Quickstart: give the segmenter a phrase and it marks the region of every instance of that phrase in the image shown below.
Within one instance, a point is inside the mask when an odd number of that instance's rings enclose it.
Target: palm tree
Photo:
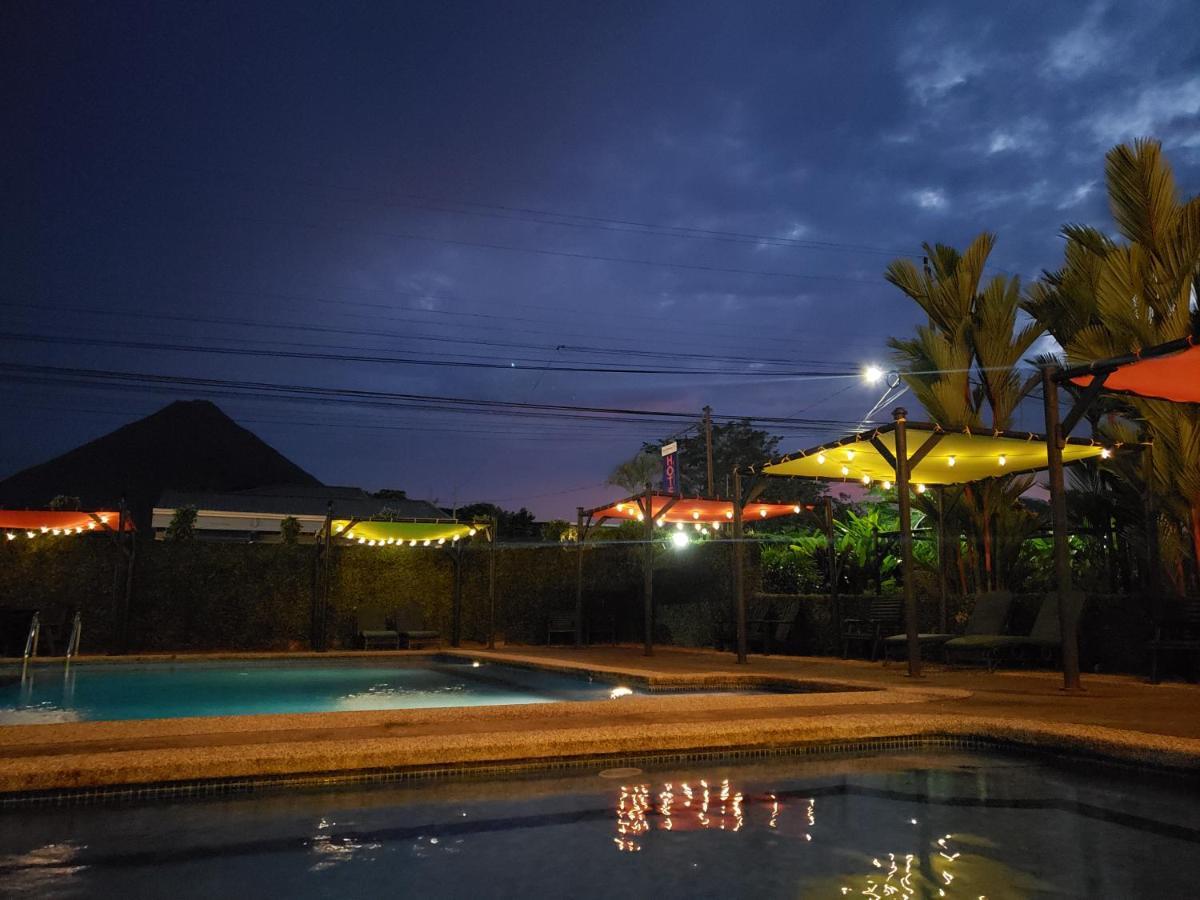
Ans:
[[[892,261],[884,277],[917,303],[928,315],[928,323],[918,327],[915,338],[888,340],[904,381],[935,422],[947,429],[1002,430],[1009,428],[1018,405],[1037,383],[1036,377],[1022,378],[1017,366],[1046,327],[1036,320],[1021,323],[1021,286],[1019,277],[996,275],[984,285],[984,270],[995,243],[995,235],[985,232],[976,237],[963,253],[944,245],[923,245],[927,265],[921,271],[908,259]],[[1031,483],[1010,476],[963,488],[962,518],[958,527],[977,536],[982,551],[985,586],[998,586],[1002,578],[995,564],[995,529],[1009,535],[1028,531],[1027,513],[1014,501]],[[931,499],[917,502],[926,514],[936,515]],[[1006,547],[1006,558],[1015,558],[1016,551]]]
[[[1093,227],[1069,226],[1062,231],[1067,241],[1063,268],[1046,274],[1029,292],[1023,307],[1049,330],[1066,352],[1069,362],[1080,363],[1115,356],[1185,336],[1194,326],[1195,304],[1200,282],[1200,196],[1181,201],[1171,168],[1156,141],[1143,140],[1113,148],[1106,156],[1106,178],[1110,207],[1122,241],[1111,239]],[[1154,442],[1153,469],[1148,487],[1159,499],[1164,519],[1159,523],[1171,544],[1190,543],[1193,560],[1200,560],[1200,406],[1136,397],[1108,399],[1109,415],[1126,417]],[[1129,432],[1129,427],[1118,420],[1099,426],[1103,429]],[[1190,541],[1178,541],[1189,530]]]

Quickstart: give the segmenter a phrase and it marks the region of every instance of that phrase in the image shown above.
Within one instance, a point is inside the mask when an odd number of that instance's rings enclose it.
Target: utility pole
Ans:
[[[703,409],[703,418],[706,446],[707,497],[714,497],[714,492],[713,448],[712,437],[712,412],[711,407],[706,405]]]
[[[582,582],[584,527],[584,512],[583,507],[577,507],[576,554],[576,605],[575,628],[575,642],[577,647],[582,646],[584,639],[584,612]]]
[[[735,468],[733,472],[733,536],[734,540],[733,557],[734,589],[737,663],[744,664],[748,662],[747,653],[746,614],[744,588],[744,574],[743,541],[744,537],[741,480],[740,470]]]
[[[651,486],[647,481],[645,488],[643,507],[645,548],[644,549],[644,614],[645,618],[644,639],[644,656],[653,656],[653,630],[654,624],[653,589],[654,527],[653,494]]]

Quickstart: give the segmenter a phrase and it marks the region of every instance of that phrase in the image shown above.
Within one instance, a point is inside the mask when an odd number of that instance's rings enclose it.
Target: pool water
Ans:
[[[0,725],[81,720],[113,720],[261,714],[405,709],[608,699],[614,685],[576,676],[447,657],[411,661],[240,661],[137,664],[79,664],[66,673],[61,668],[34,668],[24,684],[14,675],[0,682]]]
[[[708,764],[604,777],[593,771],[569,777],[447,782],[278,793],[232,799],[113,807],[24,809],[0,813],[0,880],[7,896],[50,897],[110,896],[196,898],[229,895],[311,897],[779,897],[1124,898],[1193,896],[1200,873],[1200,820],[1195,809],[1195,784],[1085,765],[1055,766],[1020,757],[949,752],[834,759],[781,758],[764,766]]]

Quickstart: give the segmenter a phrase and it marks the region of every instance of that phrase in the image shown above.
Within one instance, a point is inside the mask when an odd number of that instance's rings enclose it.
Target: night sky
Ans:
[[[881,392],[844,373],[887,359],[885,338],[912,331],[917,308],[881,279],[887,261],[933,240],[962,246],[984,228],[1000,235],[992,271],[1030,277],[1059,263],[1063,222],[1110,225],[1101,183],[1105,150],[1142,134],[1161,138],[1186,193],[1200,191],[1200,36],[1194,3],[635,3],[455,4],[5,2],[0,9],[0,324],[5,402],[0,417],[0,477],[50,457],[181,397],[206,396],[324,482],[399,489],[446,504],[489,501],[559,517],[615,495],[601,486],[613,465],[679,426],[624,417],[616,422],[456,411],[288,401],[241,388],[87,386],[18,368],[31,365],[504,401],[688,412],[809,419],[780,428],[786,450],[814,444],[859,421]],[[555,372],[563,367],[656,369],[655,373]],[[1032,406],[1018,424],[1040,428]]]

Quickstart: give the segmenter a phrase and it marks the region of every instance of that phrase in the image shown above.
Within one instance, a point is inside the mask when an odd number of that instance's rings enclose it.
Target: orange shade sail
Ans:
[[[1110,370],[1103,386],[1104,390],[1128,393],[1144,397],[1162,399],[1177,402],[1200,403],[1200,344],[1187,347],[1176,353],[1133,360]],[[1083,387],[1090,386],[1096,374],[1089,373],[1070,378],[1072,382]],[[1100,369],[1104,364],[1096,364],[1094,368]]]
[[[29,536],[76,534],[109,529],[118,530],[121,515],[115,511],[4,510],[0,510],[0,531],[6,534]],[[134,530],[132,518],[127,515],[124,525],[126,531]]]
[[[733,503],[729,500],[678,497],[673,495],[656,493],[651,496],[652,516],[664,523],[726,523],[733,520]],[[644,496],[638,495],[619,502],[585,512],[594,522],[603,519],[644,520]],[[744,507],[743,518],[745,522],[794,515],[812,507],[811,505],[753,502]]]

